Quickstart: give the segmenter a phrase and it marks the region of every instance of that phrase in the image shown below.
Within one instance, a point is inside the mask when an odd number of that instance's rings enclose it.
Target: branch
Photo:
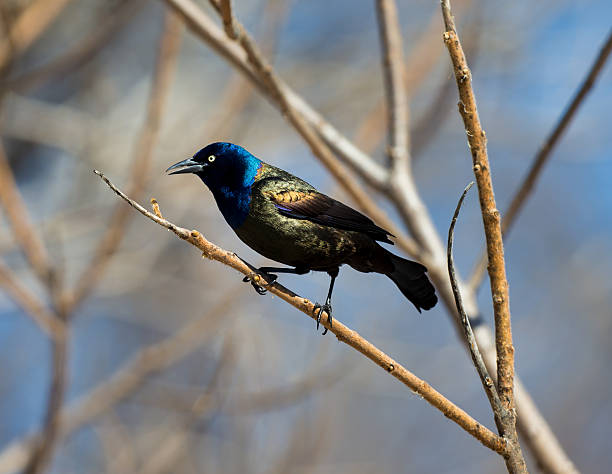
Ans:
[[[54,314],[46,309],[43,303],[38,300],[34,294],[30,293],[28,289],[20,284],[16,277],[10,269],[0,262],[0,285],[13,300],[17,304],[51,337],[63,330],[64,323]]]
[[[504,213],[501,225],[503,235],[506,236],[526,202],[552,152],[576,114],[586,97],[593,87],[612,51],[612,29],[611,29],[604,44],[601,48],[597,57],[572,99],[560,117],[555,127],[539,149],[526,176],[515,193],[508,210]],[[484,252],[475,266],[468,285],[476,292],[482,281],[487,263],[487,256]]]
[[[389,141],[388,155],[390,159],[392,176],[409,166],[410,157],[408,152],[409,148],[409,111],[407,95],[404,86],[404,69],[401,32],[397,11],[397,7],[394,0],[377,0],[377,13],[383,53],[383,69],[385,88],[387,100],[387,121]]]
[[[459,313],[462,325],[474,365],[479,375],[484,389],[493,410],[496,424],[500,433],[502,432],[503,421],[506,409],[502,404],[494,384],[493,380],[489,374],[477,344],[470,322],[469,318],[464,310],[462,298],[458,287],[452,252],[455,226],[462,205],[467,193],[474,184],[472,180],[464,190],[460,198],[455,210],[448,233],[447,252],[447,262],[449,275],[458,313]]]
[[[44,285],[49,286],[53,277],[53,272],[46,249],[30,218],[29,213],[17,186],[2,144],[0,141],[0,202],[8,218],[16,241],[21,247],[32,269]]]
[[[327,329],[335,334],[338,340],[350,346],[368,358],[393,376],[440,411],[487,447],[501,454],[505,453],[507,449],[506,441],[476,421],[471,416],[444,397],[423,380],[419,378],[361,336],[335,319],[332,328],[329,324],[324,314],[320,323]],[[93,171],[118,195],[130,205],[142,214],[196,247],[201,251],[203,256],[222,263],[257,281],[258,275],[253,273],[252,268],[236,255],[221,248],[208,241],[196,230],[191,231],[177,226],[168,220],[159,217],[128,197],[116,187],[101,173],[101,172]],[[313,303],[307,299],[299,296],[276,282],[266,286],[269,291],[313,319],[316,319]]]
[[[471,82],[471,76],[464,53],[459,40],[451,13],[449,0],[442,0],[441,5],[445,26],[444,40],[449,52],[454,69],[460,100],[459,111],[463,119],[473,163],[473,168],[478,188],[489,262],[488,268],[491,286],[495,324],[495,334],[497,358],[497,381],[498,391],[505,412],[501,422],[501,433],[509,442],[510,446],[506,458],[507,469],[511,472],[527,472],[517,435],[514,396],[514,348],[512,342],[508,286],[506,274],[499,212],[496,206],[486,146],[486,136],[479,119],[475,98]]]

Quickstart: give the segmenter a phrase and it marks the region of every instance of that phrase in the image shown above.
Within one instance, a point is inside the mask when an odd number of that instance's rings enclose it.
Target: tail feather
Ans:
[[[419,312],[423,309],[428,310],[434,307],[438,300],[433,286],[426,275],[427,268],[419,263],[402,258],[389,252],[389,255],[394,268],[387,275],[397,286],[405,297],[414,304]]]

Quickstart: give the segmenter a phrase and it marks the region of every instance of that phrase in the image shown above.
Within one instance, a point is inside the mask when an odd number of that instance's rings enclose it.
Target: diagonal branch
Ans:
[[[42,302],[38,300],[34,294],[30,293],[28,289],[21,284],[10,269],[0,262],[0,286],[13,300],[17,304],[52,338],[57,333],[63,330],[64,323],[53,313],[47,310]]]
[[[500,398],[505,411],[501,420],[501,434],[509,441],[510,447],[505,458],[508,471],[514,473],[527,472],[526,466],[518,440],[516,429],[516,421],[514,395],[514,348],[512,342],[508,284],[507,282],[499,212],[496,208],[486,144],[486,136],[479,118],[470,73],[465,55],[460,43],[451,13],[449,0],[442,0],[441,5],[445,26],[444,41],[448,49],[452,61],[460,99],[458,106],[463,120],[472,157],[473,168],[479,193],[480,203],[486,240],[489,265],[488,270],[490,279],[495,323],[495,335],[497,358],[497,385]]]
[[[515,193],[508,210],[504,213],[501,225],[503,235],[506,236],[532,191],[545,165],[551,156],[552,152],[576,114],[586,97],[593,87],[612,51],[612,29],[611,29],[604,44],[601,48],[595,61],[570,102],[560,117],[555,127],[539,149],[526,176]],[[475,292],[482,282],[487,263],[487,254],[483,253],[475,266],[468,285]]]
[[[320,323],[330,331],[335,334],[338,340],[352,347],[389,373],[477,439],[484,445],[498,453],[505,454],[507,449],[506,440],[497,435],[479,423],[463,410],[447,399],[427,383],[412,373],[364,338],[335,319],[332,328],[329,324],[324,314]],[[253,273],[251,268],[235,254],[227,251],[206,240],[201,233],[195,230],[190,231],[180,227],[165,219],[159,217],[128,197],[116,187],[101,173],[101,172],[95,171],[110,188],[130,205],[146,217],[172,232],[182,239],[197,247],[201,251],[203,256],[222,263],[257,281],[259,276]],[[316,319],[313,303],[307,299],[299,296],[278,283],[272,283],[266,287],[272,293],[290,304],[311,318]]]
[[[0,202],[9,220],[16,241],[21,247],[30,265],[39,279],[48,287],[51,282],[53,273],[48,254],[44,245],[30,218],[29,213],[17,186],[2,144],[0,141]]]

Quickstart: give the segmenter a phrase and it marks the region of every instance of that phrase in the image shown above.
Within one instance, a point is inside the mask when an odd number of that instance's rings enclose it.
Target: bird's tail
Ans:
[[[427,268],[419,263],[405,259],[388,252],[390,258],[393,265],[393,271],[386,274],[397,286],[405,297],[414,304],[419,312],[423,309],[428,310],[434,307],[437,302],[437,297],[433,286],[426,275]]]

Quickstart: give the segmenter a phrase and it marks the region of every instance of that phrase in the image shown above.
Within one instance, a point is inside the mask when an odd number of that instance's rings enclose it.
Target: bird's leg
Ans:
[[[317,331],[320,324],[321,317],[324,310],[328,315],[328,322],[331,328],[332,324],[332,313],[331,298],[333,290],[335,280],[339,272],[338,268],[327,273],[331,276],[331,280],[326,300],[324,304],[315,303],[313,310],[313,314],[316,314],[317,318]],[[326,327],[321,335],[325,335],[328,331]]]
[[[305,274],[310,272],[311,270],[300,267],[293,268],[273,267],[261,267],[257,269],[253,268],[252,266],[247,264],[253,271],[255,275],[263,278],[266,282],[265,286],[256,282],[254,277],[246,276],[243,279],[244,282],[250,282],[258,294],[263,295],[267,292],[266,287],[274,283],[278,277],[277,273],[297,274],[300,275]]]

